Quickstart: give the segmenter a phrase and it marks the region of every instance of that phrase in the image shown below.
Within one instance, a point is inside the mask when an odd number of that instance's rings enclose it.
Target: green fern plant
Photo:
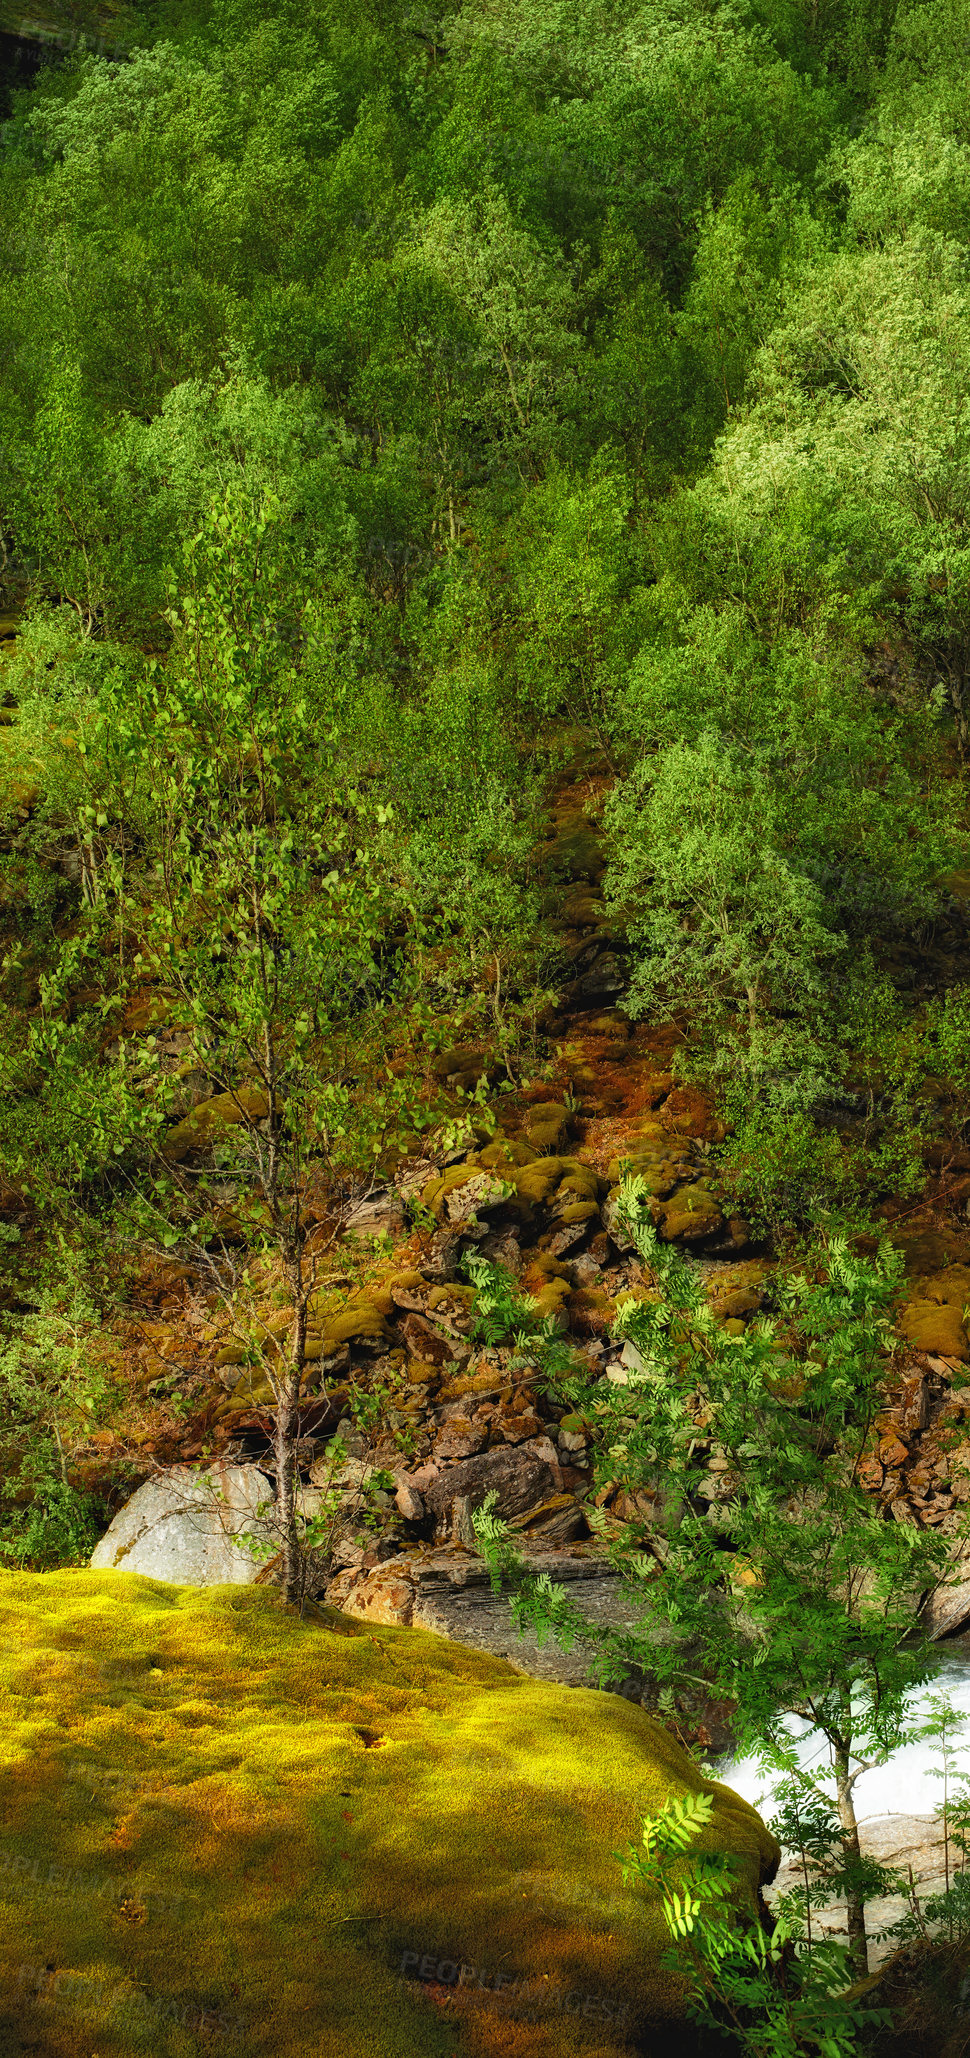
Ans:
[[[772,1926],[744,1907],[737,1859],[720,1851],[690,1852],[714,1818],[714,1796],[702,1793],[670,1796],[657,1814],[642,1819],[641,1847],[617,1853],[626,1885],[639,1885],[658,1900],[671,1943],[661,1962],[685,1981],[688,2018],[724,2036],[735,2051],[752,2058],[857,2058],[862,2034],[891,2020],[887,2010],[870,2008],[848,1991],[851,1974],[850,1954],[844,1945],[828,1941],[801,1955],[802,1925],[787,1898]]]

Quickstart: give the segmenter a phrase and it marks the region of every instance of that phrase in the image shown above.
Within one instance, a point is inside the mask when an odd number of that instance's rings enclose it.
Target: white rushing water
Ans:
[[[861,1774],[854,1792],[859,1821],[885,1815],[930,1815],[943,1799],[942,1781],[931,1776],[932,1768],[941,1765],[937,1746],[931,1741],[917,1741],[898,1750],[886,1765]],[[968,1722],[953,1740],[959,1754],[955,1776],[970,1775],[970,1645],[964,1639],[939,1649],[940,1668],[936,1677],[912,1700],[913,1720],[926,1719],[930,1697],[944,1692]],[[721,1759],[712,1769],[714,1776],[755,1806],[767,1821],[775,1810],[774,1796],[783,1776],[766,1772],[755,1758]],[[826,1766],[829,1755],[827,1745],[795,1718],[786,1718],[779,1725],[795,1738],[802,1737],[798,1757],[804,1766]],[[834,1778],[827,1787],[834,1799]]]

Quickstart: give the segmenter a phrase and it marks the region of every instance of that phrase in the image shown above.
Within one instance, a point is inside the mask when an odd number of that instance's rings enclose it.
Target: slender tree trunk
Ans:
[[[299,1256],[286,1262],[284,1267],[293,1298],[294,1319],[290,1337],[290,1357],[275,1413],[274,1450],[277,1485],[277,1520],[282,1539],[282,1590],[286,1602],[301,1606],[304,1598],[304,1554],[301,1547],[296,1488],[297,1448],[299,1439],[301,1390],[306,1361],[307,1298]]]
[[[282,1588],[285,1601],[298,1605],[302,1599],[301,1558],[299,1543],[296,1498],[296,1449],[299,1432],[299,1403],[300,1379],[298,1369],[291,1363],[287,1368],[284,1383],[275,1409],[274,1450],[277,1491],[276,1517],[282,1541]]]
[[[837,1797],[837,1808],[842,1835],[841,1839],[844,1863],[848,1866],[861,1862],[861,1854],[850,1767],[849,1747],[836,1745],[834,1751]],[[855,1977],[862,1978],[869,1972],[864,1901],[857,1891],[846,1890],[848,1945]]]

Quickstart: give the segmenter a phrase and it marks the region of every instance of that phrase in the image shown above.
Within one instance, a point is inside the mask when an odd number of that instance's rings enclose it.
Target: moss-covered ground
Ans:
[[[330,1612],[298,1620],[264,1589],[183,1589],[126,1574],[72,1571],[0,1578],[2,1681],[0,2051],[51,2058],[182,2058],[215,2052],[242,2058],[511,2058],[662,2050],[679,1994],[656,1960],[663,1937],[658,1913],[624,1885],[614,1853],[638,1834],[639,1817],[668,1795],[709,1785],[671,1737],[619,1697],[537,1684],[496,1660],[419,1631],[364,1628]],[[719,1788],[710,1840],[737,1852],[752,1890],[776,1850],[756,1815],[726,1789]],[[682,2025],[671,2048],[689,2051]]]

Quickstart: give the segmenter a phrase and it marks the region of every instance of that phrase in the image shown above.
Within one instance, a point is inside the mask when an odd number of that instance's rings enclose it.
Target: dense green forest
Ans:
[[[424,11],[395,0],[140,0],[0,38],[0,529],[0,1556],[31,1573],[81,1565],[150,1464],[274,1452],[287,1599],[302,1601],[308,1547],[296,1513],[312,1440],[351,1413],[373,1442],[407,1433],[407,1365],[426,1353],[387,1329],[460,1275],[441,1225],[518,1206],[517,1301],[499,1241],[461,1274],[486,1355],[533,1330],[560,1429],[558,1491],[612,1503],[627,1560],[647,1547],[643,1477],[682,1448],[672,1414],[637,1460],[602,1436],[597,1475],[582,1472],[597,1404],[553,1339],[608,1336],[625,1263],[651,1264],[652,1228],[713,1266],[738,1259],[716,1317],[760,1381],[756,1432],[722,1393],[738,1451],[790,1455],[765,1352],[787,1348],[829,1382],[811,1418],[827,1453],[858,1432],[850,1494],[870,1493],[881,1558],[852,1530],[860,1564],[907,1605],[891,1619],[892,1661],[956,1522],[949,1472],[893,1417],[901,1458],[875,1454],[906,1292],[931,1431],[969,1354],[962,1294],[911,1282],[970,1264],[970,821],[970,5],[967,0],[573,0],[469,0]],[[664,1336],[706,1335],[696,1290],[676,1270]],[[349,1259],[343,1232],[376,1192],[374,1244]],[[799,1451],[766,1494],[822,1493]],[[626,1037],[641,1100],[609,1101]],[[372,1525],[392,1513],[388,1474],[374,1473]],[[656,1132],[589,1130],[606,1109]],[[384,1387],[354,1355],[384,1345]],[[803,2027],[771,2054],[822,2048]],[[249,1413],[222,1392],[242,1364]],[[402,1538],[434,1535],[427,1508]]]
[[[497,1031],[510,1042],[556,971],[530,864],[535,815],[549,770],[585,743],[610,766],[608,900],[636,945],[629,1011],[689,1009],[697,1058],[726,1088],[749,1178],[810,1209],[855,1192],[859,1170],[818,1137],[864,1109],[865,1184],[885,1189],[911,1174],[918,1095],[928,1073],[966,1091],[964,966],[913,967],[942,910],[941,878],[960,861],[970,615],[966,541],[966,18],[958,6],[551,11],[475,6],[430,19],[397,10],[160,9],[119,61],[83,57],[46,69],[3,126],[3,518],[30,601],[8,679],[7,990],[7,1152],[76,1218],[137,1153],[147,1111],[89,1055],[101,1007],[64,1029],[34,1012],[43,981],[80,986],[110,957],[115,1001],[191,922],[201,852],[252,830],[257,868],[288,831],[281,953],[296,1015],[313,980],[300,938],[311,880],[333,881],[314,902],[329,1029],[393,1041],[399,1017],[468,1023],[493,990]],[[68,841],[80,876],[60,879],[49,858]],[[344,1067],[328,1081],[339,1105],[352,1086]]]

